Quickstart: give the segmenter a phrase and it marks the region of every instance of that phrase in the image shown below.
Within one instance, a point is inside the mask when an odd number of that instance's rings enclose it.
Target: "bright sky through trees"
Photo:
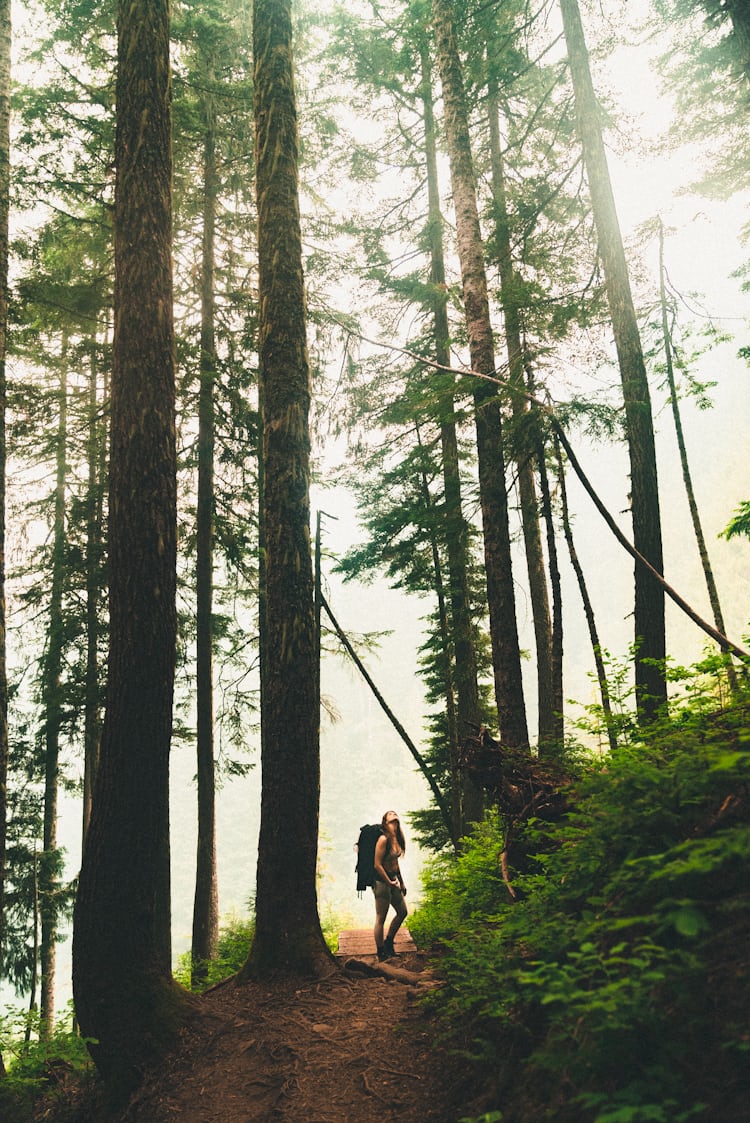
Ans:
[[[716,536],[749,491],[743,453],[750,439],[749,371],[736,352],[745,341],[750,302],[733,273],[750,255],[738,236],[749,214],[745,196],[714,203],[685,191],[697,165],[694,146],[669,153],[658,148],[674,112],[650,63],[675,31],[666,30],[656,43],[647,41],[640,25],[651,7],[647,0],[605,0],[581,7],[592,49],[602,34],[612,35],[618,44],[613,55],[591,59],[599,97],[610,105],[618,125],[606,135],[617,206],[633,271],[637,304],[654,305],[658,296],[658,242],[653,232],[644,240],[639,227],[660,215],[668,228],[667,261],[671,283],[685,298],[685,317],[701,324],[709,319],[737,337],[705,355],[700,375],[717,381],[711,410],[701,413],[688,405],[685,421],[709,546],[725,601],[729,635],[740,642],[748,629],[750,586],[746,541],[716,543]],[[423,782],[356,674],[338,658],[325,660],[322,688],[342,715],[338,724],[322,723],[322,864],[327,873],[321,887],[323,907],[358,908],[352,892],[353,844],[359,825],[395,802],[405,812],[425,798]],[[424,604],[388,588],[383,578],[370,586],[343,586],[324,557],[328,597],[344,628],[359,632],[387,630],[378,652],[366,657],[374,678],[414,739],[419,740],[424,704],[416,669]],[[614,655],[624,659],[631,634],[629,577],[633,567],[575,484],[570,485],[577,537],[595,604],[608,612],[605,642]],[[253,891],[261,771],[257,767],[247,778],[227,781],[219,799],[219,867],[221,911],[243,910]],[[654,392],[661,483],[665,494],[665,573],[672,584],[701,610],[706,602],[682,496],[665,394]],[[195,832],[192,745],[178,746],[172,757],[175,952],[189,945]],[[573,441],[605,502],[619,516],[627,501],[626,459],[622,447]],[[351,495],[339,489],[313,487],[312,504],[336,517],[325,522],[325,548],[339,556],[361,536]],[[566,697],[585,703],[591,700],[590,661],[582,622],[571,611],[566,627]],[[686,660],[700,656],[705,638],[675,610],[668,606],[668,646]],[[563,398],[580,377],[610,385],[613,373],[592,371],[584,356],[570,353],[555,375],[555,393]],[[79,801],[62,794],[60,842],[67,850],[67,870],[74,873],[79,862]],[[386,776],[352,785],[352,799],[342,808],[337,789],[343,762],[362,780],[368,755],[386,759]],[[35,27],[35,17],[27,3],[15,3],[13,16],[17,43]],[[347,275],[332,283],[336,303],[357,310],[357,288]],[[347,455],[344,441],[326,437],[320,463],[335,468]],[[316,99],[316,88],[302,77],[299,110],[303,132]],[[521,596],[518,605],[523,647],[532,649],[529,607]],[[321,251],[320,241],[306,236],[303,216],[303,252]],[[346,208],[348,186],[342,181],[330,196]],[[413,849],[409,853],[410,883],[416,888],[418,859]],[[576,602],[573,581],[565,570],[567,604]],[[333,372],[341,368],[342,356],[336,352],[327,359]],[[63,990],[67,973],[61,948],[59,976]],[[328,0],[312,0],[318,11],[331,11]],[[310,303],[325,299],[325,293],[316,289]]]

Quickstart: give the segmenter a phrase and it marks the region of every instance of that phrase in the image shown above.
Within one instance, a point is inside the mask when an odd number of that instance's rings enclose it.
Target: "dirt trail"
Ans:
[[[415,998],[428,980],[420,955],[408,955],[391,962],[416,974],[420,985],[362,974],[360,970],[341,970],[324,981],[242,985],[230,981],[204,996],[177,1052],[159,1072],[152,1075],[121,1118],[121,1123],[243,1123],[282,1121],[301,1123],[454,1123],[469,1112],[461,1108],[457,1063],[433,1048],[430,1022]]]

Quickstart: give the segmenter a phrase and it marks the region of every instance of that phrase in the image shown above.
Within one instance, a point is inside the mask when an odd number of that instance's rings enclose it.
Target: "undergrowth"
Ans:
[[[0,1019],[0,1051],[8,1074],[0,1082],[0,1119],[9,1123],[24,1123],[35,1118],[39,1102],[43,1100],[50,1115],[54,1113],[55,1123],[84,1123],[87,1117],[83,1104],[96,1080],[84,1039],[74,1030],[72,1002],[51,1035],[40,1034],[39,1014],[25,1010],[9,1010]]]
[[[9,1012],[0,1018],[0,1052],[7,1069],[7,1076],[0,1080],[0,1123],[31,1123],[42,1118],[59,1123],[93,1123],[100,1119],[100,1091],[97,1077],[84,1041],[75,1030],[72,1002],[65,1017],[60,1019],[54,1032],[46,1038],[40,1033],[39,1016],[22,1010]],[[174,973],[175,980],[187,989],[205,990],[239,971],[248,956],[254,933],[254,917],[231,914],[222,921],[216,959],[205,965],[205,975],[198,986],[191,988],[192,963],[190,951],[179,956]],[[342,921],[341,917],[329,910],[322,918],[323,934],[329,946],[334,949]]]
[[[205,965],[205,977],[194,987],[192,980],[192,958],[190,950],[179,956],[174,973],[175,980],[186,988],[202,991],[237,973],[244,964],[250,951],[254,933],[254,915],[242,916],[231,914],[224,919],[220,932],[216,958]],[[349,922],[332,910],[326,910],[321,916],[321,926],[324,938],[330,950],[336,952],[338,933]]]
[[[417,943],[441,949],[440,971],[446,983],[428,999],[450,1047],[465,1057],[472,1082],[485,1090],[474,1105],[479,1118],[498,1111],[503,1121],[554,1120],[558,1123],[680,1123],[684,1120],[725,1123],[746,1119],[750,1080],[750,1040],[747,996],[750,923],[750,722],[747,697],[723,708],[711,707],[702,692],[625,746],[578,771],[571,810],[562,824],[529,823],[522,842],[532,865],[512,879],[519,899],[512,901],[499,866],[506,826],[490,813],[458,858],[438,857],[427,870],[422,907],[409,920]]]

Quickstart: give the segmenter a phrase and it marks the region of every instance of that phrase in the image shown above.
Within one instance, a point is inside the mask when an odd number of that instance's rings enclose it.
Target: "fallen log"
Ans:
[[[375,977],[383,977],[409,986],[431,986],[435,984],[431,976],[426,972],[416,972],[393,965],[390,961],[381,961],[370,963],[354,958],[348,958],[343,965],[343,970],[356,976]]]

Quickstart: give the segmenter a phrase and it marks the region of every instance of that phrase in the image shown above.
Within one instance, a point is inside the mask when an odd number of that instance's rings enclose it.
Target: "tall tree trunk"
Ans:
[[[570,521],[563,460],[558,440],[555,440],[555,448],[560,496],[562,524],[571,562],[576,576],[582,601],[594,658],[602,705],[602,711],[610,748],[613,752],[617,747],[608,681],[592,603],[589,595],[584,573],[576,550]]]
[[[683,479],[695,536],[716,630],[726,636],[726,630],[718,592],[708,552],[694,490],[682,424],[674,369],[666,292],[664,254],[664,228],[660,220],[659,230],[660,298],[666,370],[672,411]],[[736,675],[728,650],[724,648],[727,658],[727,675],[732,688],[736,688]]]
[[[206,978],[208,962],[215,958],[218,944],[219,916],[216,854],[213,683],[213,639],[212,616],[213,590],[214,431],[214,390],[216,375],[215,329],[214,325],[215,237],[217,187],[215,144],[215,115],[212,89],[214,74],[210,64],[207,74],[207,91],[204,96],[204,182],[199,413],[196,587],[197,724],[198,837],[192,937],[192,975],[194,986]]]
[[[559,746],[564,742],[563,637],[562,590],[548,473],[541,439],[538,445],[537,457],[543,514],[546,528],[547,547],[552,597],[552,624],[550,641],[551,651],[551,664],[550,668],[551,682],[551,739],[553,744]]]
[[[432,557],[435,590],[438,608],[438,619],[442,661],[443,691],[449,744],[451,815],[451,841],[455,848],[460,838],[460,773],[459,769],[460,747],[458,728],[458,716],[454,676],[455,658],[443,577],[443,568],[435,526],[434,508],[430,492],[428,478],[423,464],[420,474],[421,489],[424,503]],[[417,423],[416,432],[419,445],[423,451],[420,431]]]
[[[262,513],[265,562],[264,656],[262,663],[262,797],[257,875],[255,939],[241,976],[260,976],[274,969],[313,975],[332,970],[332,959],[321,933],[316,890],[320,775],[314,596],[309,521],[310,446],[309,429],[310,386],[298,198],[298,143],[293,70],[290,0],[256,0],[253,16],[255,138],[259,276],[259,372],[261,387],[264,496]]]
[[[9,133],[11,78],[11,0],[0,0],[0,978],[3,974],[5,941],[5,879],[7,823],[7,787],[9,756],[5,578],[6,441],[6,372],[8,297],[8,242],[10,175],[10,142]],[[3,1060],[0,1054],[0,1077],[5,1073]]]
[[[479,698],[477,660],[469,588],[469,531],[463,512],[458,444],[455,420],[455,379],[449,374],[450,383],[442,391],[439,404],[443,481],[446,515],[445,531],[449,588],[449,597],[455,670],[457,744],[451,766],[453,780],[452,805],[455,839],[462,838],[468,824],[480,821],[483,810],[482,790],[461,772],[459,747],[463,739],[483,722]],[[430,277],[433,294],[433,317],[436,361],[445,368],[450,368],[449,327],[443,241],[443,222],[441,213],[431,69],[427,44],[423,42],[420,49],[421,63],[421,95],[423,106],[425,134],[425,152],[428,192],[428,222],[431,268]]]
[[[636,549],[661,574],[663,570],[661,527],[654,434],[649,388],[627,266],[606,157],[599,114],[577,0],[560,0],[577,116],[598,239],[623,389],[630,465],[633,542]],[[667,701],[665,670],[665,601],[663,588],[644,567],[636,562],[634,615],[636,654],[636,692],[641,719],[648,722]]]
[[[84,747],[84,772],[82,838],[84,843],[90,820],[94,786],[99,757],[101,733],[100,677],[99,658],[100,623],[99,615],[102,596],[103,554],[103,515],[104,481],[106,474],[106,408],[107,388],[105,379],[101,405],[99,398],[99,373],[96,358],[96,339],[93,343],[88,388],[87,507],[86,600],[86,669]]]
[[[169,763],[176,642],[176,491],[175,378],[171,256],[171,98],[168,0],[118,0],[117,126],[115,148],[115,321],[112,387],[109,524],[110,634],[107,695],[100,760],[75,909],[73,953],[74,994],[80,1027],[114,1102],[122,1099],[133,1088],[146,1064],[154,1064],[173,1043],[190,1000],[171,978],[169,807]]]
[[[33,864],[33,894],[32,917],[32,952],[31,961],[32,965],[29,986],[28,1010],[30,1015],[37,1013],[37,991],[38,987],[40,950],[39,943],[40,913],[39,888],[39,871],[38,852],[35,845]],[[32,1028],[32,1018],[30,1017],[27,1022],[24,1038],[26,1044],[30,1043]]]
[[[501,416],[494,384],[477,377],[473,388],[479,480],[495,690],[501,743],[508,746],[528,746],[528,735],[524,699],[512,572]],[[480,375],[493,376],[495,369],[494,345],[489,314],[489,304],[462,71],[455,36],[455,16],[452,0],[431,0],[444,105],[445,128],[449,155],[471,366]]]
[[[517,285],[512,254],[504,168],[499,123],[500,111],[497,80],[491,60],[488,56],[487,112],[488,116],[494,213],[499,262],[500,288],[508,362],[508,380],[511,386],[511,404],[515,427],[516,458],[522,521],[536,649],[538,703],[538,735],[539,749],[555,740],[557,735],[552,670],[552,631],[547,583],[532,453],[529,440],[533,429],[528,423],[529,406],[525,392],[525,360]],[[512,392],[517,386],[522,392]]]
[[[62,615],[65,566],[67,448],[67,338],[64,336],[60,359],[59,404],[56,461],[56,478],[47,648],[42,671],[42,697],[44,728],[44,754],[45,770],[43,824],[43,845],[40,868],[41,962],[40,1031],[43,1036],[49,1036],[53,1030],[54,1008],[55,962],[57,927],[57,819],[60,737],[62,721],[61,688],[61,673],[63,654],[63,619]]]

